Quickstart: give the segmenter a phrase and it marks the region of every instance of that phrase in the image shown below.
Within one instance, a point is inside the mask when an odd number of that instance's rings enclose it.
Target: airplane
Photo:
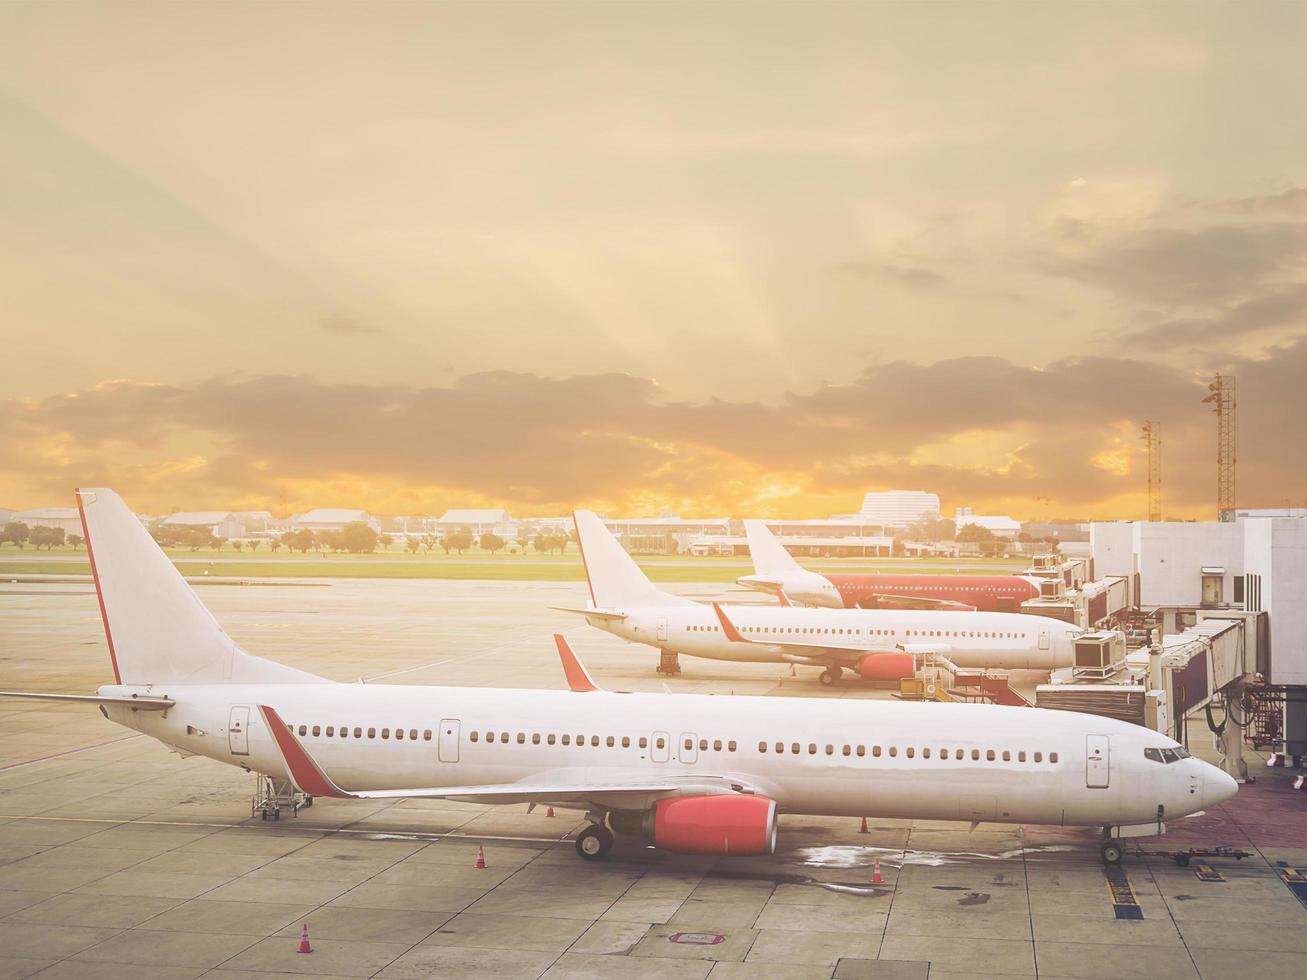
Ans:
[[[603,859],[621,832],[664,851],[706,855],[765,855],[775,853],[778,814],[984,821],[1102,828],[1101,857],[1112,864],[1123,856],[1119,837],[1163,831],[1164,824],[1234,796],[1236,781],[1162,734],[1126,722],[1071,712],[996,706],[605,692],[599,689],[559,634],[554,636],[570,690],[556,691],[339,683],[247,653],[229,637],[116,493],[107,489],[78,490],[78,504],[114,678],[93,696],[3,691],[4,696],[93,703],[111,721],[155,738],[185,756],[199,755],[257,773],[312,797],[343,799],[447,799],[486,804],[539,804],[584,811],[589,822],[574,843],[583,860]]]
[[[802,567],[760,519],[743,521],[756,574],[738,577],[738,585],[778,597],[782,603],[833,608],[930,608],[969,611],[1018,612],[1022,602],[1040,596],[1039,578],[1015,575],[979,575],[852,573],[821,574]]]
[[[1020,614],[918,610],[883,610],[808,608],[792,606],[730,606],[699,603],[658,590],[593,512],[576,510],[574,518],[592,602],[585,608],[554,607],[583,617],[592,626],[631,641],[690,656],[727,661],[795,664],[822,667],[821,684],[828,686],[839,681],[845,669],[853,670],[866,680],[896,680],[913,675],[918,655],[939,654],[958,667],[1050,670],[1072,665],[1072,639],[1082,631],[1077,626],[1047,617]]]

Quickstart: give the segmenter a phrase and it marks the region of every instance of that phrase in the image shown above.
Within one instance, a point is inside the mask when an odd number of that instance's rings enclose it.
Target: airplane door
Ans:
[[[1109,787],[1110,759],[1109,738],[1104,735],[1086,735],[1086,788],[1105,788]]]
[[[697,743],[695,733],[681,733],[678,749],[679,755],[679,761],[684,764],[694,764],[697,760]]]
[[[229,737],[229,750],[232,755],[249,755],[248,738],[249,718],[250,710],[249,706],[233,706],[230,710],[228,731]]]
[[[446,763],[458,763],[459,756],[460,719],[444,719],[440,722],[439,737],[439,761]]]
[[[657,621],[656,632],[656,638],[659,642],[668,640],[668,624],[666,616],[660,616]]]
[[[665,763],[669,761],[670,753],[669,745],[670,737],[668,733],[664,732],[654,732],[652,738],[652,748],[651,755],[652,761],[660,763]]]
[[[1042,624],[1039,628],[1039,639],[1038,641],[1040,650],[1049,650],[1051,646],[1051,632],[1048,626]]]

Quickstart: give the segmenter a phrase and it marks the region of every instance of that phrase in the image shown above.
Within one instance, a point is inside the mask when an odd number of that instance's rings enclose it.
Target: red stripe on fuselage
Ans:
[[[1039,596],[1038,588],[1024,579],[1014,575],[890,575],[866,573],[856,574],[826,574],[826,578],[835,586],[847,608],[856,607],[860,599],[877,594],[963,603],[981,611],[1015,611],[1021,602]],[[999,600],[1007,600],[1015,605],[998,608]]]
[[[94,556],[92,543],[87,524],[80,487],[75,493],[85,543],[105,632],[115,683],[122,684],[114,643]]]
[[[260,705],[259,709],[282,754],[294,783],[304,792],[313,796],[348,798],[348,794],[342,792],[326,777],[305,751],[275,710],[268,706]]]

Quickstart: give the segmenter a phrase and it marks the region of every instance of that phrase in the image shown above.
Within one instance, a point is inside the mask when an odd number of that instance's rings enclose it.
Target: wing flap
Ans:
[[[139,710],[162,711],[175,706],[175,701],[169,698],[157,697],[78,695],[35,692],[0,691],[0,697],[6,697],[63,702],[98,704],[127,705]]]

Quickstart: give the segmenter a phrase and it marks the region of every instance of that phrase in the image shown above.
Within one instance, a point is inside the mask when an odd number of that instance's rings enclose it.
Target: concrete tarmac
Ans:
[[[1287,885],[1285,867],[1307,867],[1307,795],[1292,792],[1283,773],[1267,771],[1238,797],[1143,847],[1235,845],[1254,852],[1245,862],[1212,861],[1225,880],[1210,883],[1161,856],[1129,857],[1125,867],[1142,919],[1117,918],[1091,834],[1058,829],[874,820],[865,836],[851,820],[784,816],[774,858],[708,859],[664,854],[621,840],[607,863],[581,862],[568,837],[584,825],[579,814],[449,803],[319,801],[300,814],[265,823],[249,813],[254,777],[207,759],[182,759],[158,743],[106,722],[93,707],[0,701],[0,977],[260,978],[289,974],[350,977],[904,978],[1016,977],[1147,978],[1301,977],[1307,958],[1307,910]],[[654,673],[655,651],[621,643],[547,607],[580,603],[584,587],[573,583],[338,580],[315,585],[207,586],[200,595],[232,635],[251,651],[345,682],[563,688],[550,633],[564,631],[601,686],[624,690],[674,690],[778,696],[884,698],[888,694],[851,683],[834,692],[818,686],[815,671],[682,659],[684,675],[667,681]],[[88,693],[110,676],[95,596],[83,585],[7,584],[0,594],[0,688]],[[1194,723],[1191,749],[1210,758],[1209,737]],[[314,953],[294,952],[306,921]],[[717,586],[684,586],[684,595],[719,594]],[[477,845],[484,846],[488,868],[473,868]],[[870,883],[876,858],[886,880]]]

